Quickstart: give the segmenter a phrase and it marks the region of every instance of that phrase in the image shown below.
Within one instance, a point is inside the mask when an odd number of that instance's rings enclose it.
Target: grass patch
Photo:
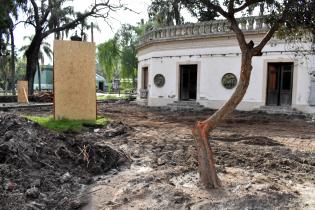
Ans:
[[[24,116],[28,119],[39,124],[44,127],[58,132],[80,131],[87,129],[87,127],[102,126],[106,125],[108,121],[108,119],[103,117],[97,117],[97,120],[65,120],[67,119],[60,120],[56,120],[51,116],[47,117],[31,116]]]
[[[115,100],[122,99],[126,99],[129,97],[126,95],[121,94],[120,96],[116,95],[101,95],[97,96],[97,100]]]

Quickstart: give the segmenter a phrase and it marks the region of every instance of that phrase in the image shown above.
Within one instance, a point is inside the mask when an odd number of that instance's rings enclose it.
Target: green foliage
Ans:
[[[213,20],[220,15],[212,9],[204,5],[201,1],[189,0],[181,0],[182,3],[185,8],[190,12],[192,16],[197,18],[199,22],[200,21],[208,21]],[[215,4],[219,4],[219,1],[215,0],[216,1],[211,1]]]
[[[104,72],[109,85],[115,75],[119,74],[120,78],[131,79],[135,81],[137,74],[137,67],[138,61],[136,57],[136,45],[139,35],[143,35],[145,29],[144,24],[139,24],[138,26],[134,26],[127,24],[121,26],[121,28],[116,34],[114,38],[107,41],[108,42],[103,43],[98,46],[98,55],[97,53],[98,60]]]
[[[125,99],[129,98],[127,96],[122,94],[120,95],[114,94],[116,95],[103,95],[97,96],[97,100],[103,101],[104,100],[116,100],[121,99]]]
[[[147,22],[139,24],[136,28],[135,26],[135,31],[138,37],[143,36],[147,30],[148,31],[151,30],[155,27],[154,22],[150,21],[147,21]]]
[[[121,58],[121,77],[124,78],[130,78],[135,79],[137,74],[137,67],[138,61],[136,57],[136,50],[134,45],[130,45],[132,46],[127,46],[122,49]]]
[[[181,15],[181,11],[182,7],[181,0],[153,0],[150,5],[148,11],[149,19],[155,23],[157,27],[165,26],[178,25],[183,23],[184,19]]]
[[[115,38],[109,40],[106,42],[101,44],[97,46],[98,52],[97,56],[101,67],[102,67],[108,83],[113,80],[114,72],[116,71],[119,60],[120,54],[120,48],[117,37],[113,37]]]
[[[44,127],[54,131],[60,132],[77,131],[81,131],[85,130],[87,126],[91,126],[95,125],[102,126],[106,125],[108,123],[108,119],[103,117],[98,117],[95,121],[85,120],[65,120],[67,119],[61,120],[54,120],[52,116],[47,117],[31,116],[26,116],[26,118],[30,120],[39,124]]]
[[[291,6],[290,11],[286,17],[284,25],[278,30],[277,37],[285,40],[292,43],[297,42],[301,42],[301,40],[305,40],[309,41],[313,39],[315,35],[315,0],[298,0]]]
[[[16,75],[15,75],[17,80],[22,80],[24,78],[26,71],[26,59],[24,56],[22,57],[18,59],[17,58],[16,69]]]
[[[69,0],[54,0],[52,1],[51,2],[51,15],[49,19],[47,20],[49,29],[52,30],[55,28],[59,27],[62,25],[69,24],[72,20],[73,22],[74,11],[72,6],[62,6]],[[56,39],[60,39],[61,37],[61,33],[65,33],[67,37],[71,28],[66,28],[65,30],[61,32],[62,31],[55,32],[55,37]]]

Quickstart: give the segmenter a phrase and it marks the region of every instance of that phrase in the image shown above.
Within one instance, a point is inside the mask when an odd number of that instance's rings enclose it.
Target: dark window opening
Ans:
[[[142,89],[148,89],[148,67],[144,67],[142,70],[142,75],[143,77],[142,81],[143,81],[142,85]]]
[[[197,65],[181,65],[180,68],[180,100],[196,100],[197,96]]]

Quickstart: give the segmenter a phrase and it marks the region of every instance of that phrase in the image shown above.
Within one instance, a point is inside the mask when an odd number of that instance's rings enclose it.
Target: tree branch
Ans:
[[[245,37],[243,31],[239,28],[238,23],[234,16],[234,8],[233,10],[235,0],[229,0],[228,8],[228,12],[224,11],[223,8],[218,5],[216,5],[212,3],[208,0],[201,0],[202,3],[208,7],[219,13],[227,19],[231,24],[231,28],[235,33],[240,47],[242,52],[245,52],[247,49],[247,45]],[[251,0],[248,2],[252,2],[257,0]]]
[[[245,36],[242,30],[240,29],[239,24],[235,18],[234,15],[235,14],[231,15],[230,16],[228,19],[230,21],[231,25],[231,29],[235,32],[237,40],[238,40],[239,45],[242,52],[242,53],[246,51],[247,49],[247,45],[246,41]]]
[[[52,7],[52,5],[51,0],[49,0],[48,7],[45,12],[42,16],[41,21],[40,19],[40,24],[43,25],[47,20],[47,18],[51,11]]]
[[[74,20],[68,23],[56,28],[51,29],[43,33],[43,36],[44,38],[50,35],[50,34],[62,31],[66,29],[73,28],[80,24],[81,21],[90,16],[94,17],[98,17],[107,18],[110,11],[114,11],[117,9],[122,7],[122,5],[114,6],[109,4],[109,0],[105,1],[107,2],[95,4],[90,11],[80,15]],[[100,14],[101,11],[106,9],[108,11],[106,12],[104,13],[106,14]]]
[[[234,12],[234,6],[235,0],[229,0],[228,8],[228,12],[229,14],[233,14]]]
[[[252,5],[260,2],[264,2],[266,0],[246,0],[244,4],[237,8],[233,9],[233,13],[236,13],[241,11]]]
[[[255,56],[257,55],[261,55],[261,51],[264,47],[270,40],[273,36],[274,34],[278,29],[282,23],[282,18],[274,24],[262,40],[253,50],[254,50],[254,54]]]
[[[274,24],[262,40],[254,49],[253,47],[254,56],[259,56],[261,55],[261,51],[267,43],[268,43],[275,33],[284,22],[288,12],[289,12],[289,8],[294,0],[291,1],[290,0],[284,9],[281,16],[280,17]]]
[[[39,13],[37,4],[36,4],[35,0],[30,0],[34,10],[34,16],[37,28],[38,26],[39,28],[40,24]]]
[[[218,5],[216,5],[212,3],[208,0],[201,0],[201,2],[207,6],[209,8],[210,8],[219,13],[226,18],[228,18],[229,14],[225,11],[224,11],[222,7]]]
[[[28,24],[32,25],[35,29],[36,27],[37,26],[33,23],[29,21],[20,21],[14,24],[14,28],[21,23]]]

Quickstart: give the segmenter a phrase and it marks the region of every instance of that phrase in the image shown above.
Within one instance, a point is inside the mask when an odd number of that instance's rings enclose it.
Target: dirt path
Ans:
[[[121,121],[133,128],[126,136],[104,140],[110,142],[128,153],[133,161],[131,166],[112,171],[101,177],[99,182],[91,188],[91,203],[84,209],[199,209],[263,209],[288,208],[315,209],[315,194],[311,192],[315,187],[315,124],[306,122],[306,119],[282,116],[274,116],[256,113],[237,113],[216,129],[211,138],[215,153],[218,166],[219,176],[223,184],[223,188],[207,191],[200,186],[198,180],[197,167],[194,143],[191,134],[191,127],[197,119],[204,119],[208,113],[193,113],[159,112],[133,106],[119,105],[101,106],[99,112],[108,116],[115,121]]]
[[[125,151],[132,160],[131,164],[110,171],[106,174],[95,178],[99,181],[89,189],[90,202],[84,209],[88,210],[123,209],[257,209],[280,209],[284,208],[303,209],[315,209],[315,196],[313,192],[315,188],[315,124],[302,117],[295,117],[276,115],[268,115],[261,113],[253,113],[237,112],[218,127],[212,134],[210,138],[215,153],[219,175],[224,187],[220,189],[206,191],[198,182],[196,155],[194,141],[191,135],[191,128],[197,120],[203,119],[211,113],[205,112],[182,112],[156,111],[131,105],[117,104],[105,104],[99,106],[99,114],[108,116],[114,121],[123,123],[129,127],[128,131],[121,135],[113,137],[104,134],[102,128],[94,134],[99,139]],[[44,110],[35,114],[46,115],[50,113]],[[34,114],[31,110],[29,114]]]

